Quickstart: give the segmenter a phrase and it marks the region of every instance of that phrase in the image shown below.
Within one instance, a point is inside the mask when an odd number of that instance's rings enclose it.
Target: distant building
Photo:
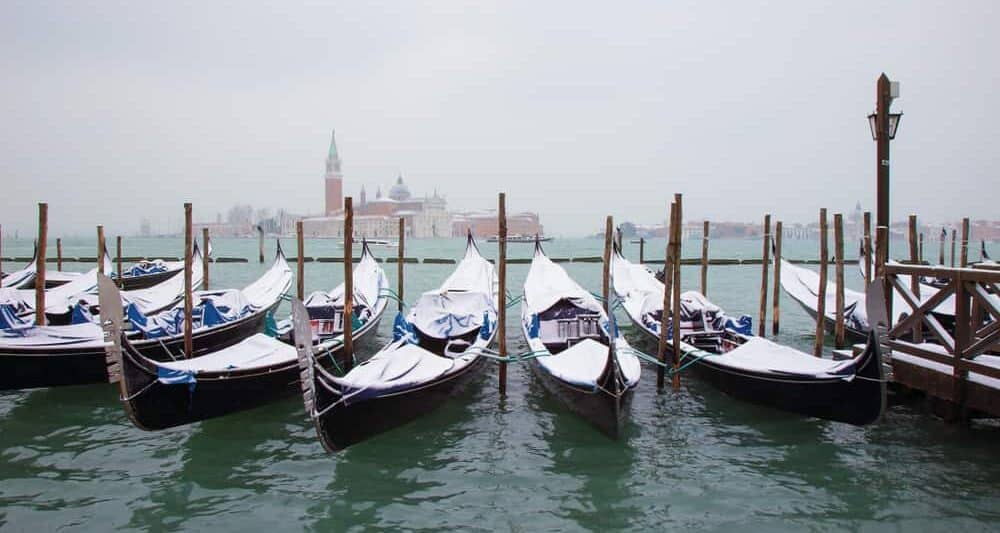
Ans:
[[[481,211],[473,211],[453,214],[451,225],[453,236],[465,236],[469,230],[476,238],[486,238],[498,235],[498,222],[496,210],[485,210]],[[544,235],[544,230],[536,213],[524,212],[520,213],[507,213],[507,229],[508,235]]]
[[[341,162],[335,140],[335,130],[331,134],[331,140],[326,161],[325,184],[325,215],[330,216],[343,209],[343,175],[341,171]]]

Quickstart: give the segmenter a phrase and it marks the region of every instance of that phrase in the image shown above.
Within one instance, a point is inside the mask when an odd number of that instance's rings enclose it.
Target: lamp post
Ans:
[[[889,109],[894,98],[899,98],[899,82],[891,82],[883,72],[877,81],[877,93],[876,110],[868,117],[873,139],[877,144],[877,189],[876,224],[876,277],[882,277],[885,283],[885,294],[888,316],[892,316],[891,301],[892,289],[885,277],[884,267],[889,255],[889,229],[890,219],[889,196],[890,160],[890,141],[895,137],[902,113],[890,113]]]

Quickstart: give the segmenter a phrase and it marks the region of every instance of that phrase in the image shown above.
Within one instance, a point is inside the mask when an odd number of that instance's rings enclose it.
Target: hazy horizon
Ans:
[[[99,223],[111,234],[137,234],[141,218],[149,218],[154,233],[180,227],[183,201],[194,202],[196,221],[211,221],[237,203],[296,213],[321,213],[324,162],[331,129],[336,129],[348,196],[389,186],[400,172],[416,196],[441,191],[451,211],[495,208],[497,192],[507,192],[510,211],[536,211],[550,236],[582,236],[600,230],[605,215],[640,224],[662,223],[674,192],[684,193],[685,220],[760,221],[766,211],[789,223],[815,221],[820,207],[849,214],[859,200],[866,209],[874,208],[875,152],[866,117],[874,108],[875,78],[883,71],[902,86],[893,110],[905,113],[892,148],[892,221],[916,212],[927,225],[971,218],[1000,219],[994,207],[998,181],[993,175],[998,106],[991,93],[1000,71],[991,51],[1000,49],[994,6],[989,3],[836,2],[823,6],[794,2],[724,5],[652,2],[610,7],[605,4],[466,3],[303,5],[270,4],[24,3],[0,1],[0,63],[5,81],[0,87],[0,150],[5,208],[0,218],[4,233],[33,234],[39,201],[49,202],[51,236],[89,235]]]

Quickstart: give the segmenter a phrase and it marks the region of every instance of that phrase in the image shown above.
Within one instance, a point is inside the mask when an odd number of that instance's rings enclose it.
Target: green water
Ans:
[[[919,404],[893,405],[879,424],[864,428],[803,418],[733,400],[688,375],[680,392],[655,392],[655,370],[645,366],[623,439],[611,442],[545,395],[526,367],[511,366],[507,398],[497,395],[497,371],[492,365],[462,394],[431,415],[334,456],[324,453],[297,397],[239,414],[152,434],[131,427],[110,384],[0,393],[0,530],[295,530],[430,529],[497,530],[740,529],[747,530],[998,530],[1000,470],[995,454],[1000,431],[995,425],[952,426],[925,413]],[[721,266],[710,269],[708,296],[729,312],[758,314],[760,266]],[[782,298],[782,342],[808,350],[815,324],[787,297]],[[438,285],[452,269],[451,265],[407,265],[406,299]],[[253,263],[212,265],[214,287],[241,286],[257,277],[267,266]],[[458,257],[464,243],[457,239],[408,242],[408,257]],[[554,240],[545,247],[552,257],[600,256],[601,240]],[[342,264],[307,263],[306,290],[329,288],[342,281]],[[180,239],[128,239],[125,254],[180,253]],[[712,257],[760,257],[760,243],[754,241],[713,241]],[[215,255],[256,258],[256,240],[216,240]],[[590,290],[600,291],[599,264],[564,264],[569,273]],[[786,257],[816,257],[816,242],[785,241]],[[340,255],[334,240],[308,240],[306,256]],[[390,315],[373,338],[358,348],[370,354],[390,337]],[[507,335],[511,351],[524,351],[514,308]],[[65,242],[64,255],[93,256],[93,242]],[[510,265],[509,288],[518,294],[528,265]],[[4,256],[29,255],[31,243],[4,241]],[[684,287],[698,286],[698,267],[683,268]],[[511,257],[530,257],[530,245],[509,245]],[[646,248],[648,257],[662,257],[663,241],[655,241]],[[686,242],[686,255],[700,255],[700,242]],[[848,285],[860,286],[854,266],[849,268]],[[494,257],[497,245],[482,243],[483,254]],[[654,348],[629,331],[638,348]],[[66,269],[85,270],[90,264],[66,263]],[[395,285],[395,265],[386,264],[386,273]],[[637,245],[629,245],[626,254],[636,259]],[[285,243],[290,255],[295,255],[293,241]]]

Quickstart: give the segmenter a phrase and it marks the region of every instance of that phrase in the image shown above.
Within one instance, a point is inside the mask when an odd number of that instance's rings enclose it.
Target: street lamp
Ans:
[[[888,113],[888,120],[889,140],[894,140],[898,126],[902,113]],[[877,133],[878,129],[877,124],[877,114],[873,112],[872,114],[868,115],[869,122],[873,140],[877,141],[878,137]]]

